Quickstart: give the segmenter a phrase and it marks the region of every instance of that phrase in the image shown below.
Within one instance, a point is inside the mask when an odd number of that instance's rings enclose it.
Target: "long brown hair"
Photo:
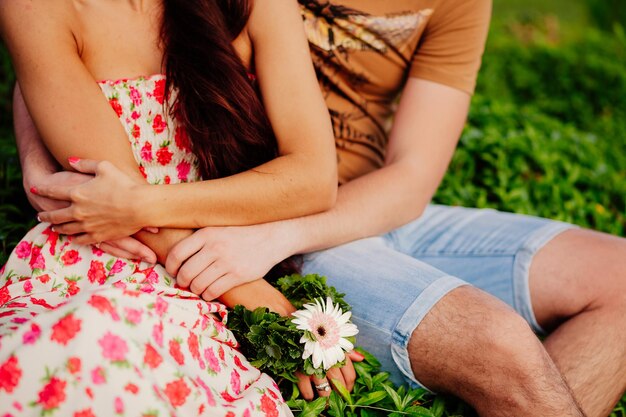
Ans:
[[[178,121],[188,134],[193,152],[197,155],[202,175],[206,179],[217,178],[232,175],[257,166],[277,157],[277,143],[259,94],[249,80],[247,70],[232,45],[232,41],[241,33],[250,15],[251,5],[249,0],[164,0],[163,21],[161,35],[164,48],[164,65],[167,78],[166,92],[173,86],[179,93],[169,104]]]
[[[163,21],[161,31],[161,38],[164,48],[164,62],[166,77],[166,92],[174,87],[178,92],[175,98],[169,101],[170,110],[189,137],[192,149],[198,159],[203,179],[210,179],[228,176],[253,168],[276,157],[278,153],[277,142],[257,89],[250,82],[247,70],[232,45],[247,23],[252,7],[250,0],[164,0]],[[292,257],[275,266],[268,274],[268,278],[274,278],[299,271],[299,260]]]

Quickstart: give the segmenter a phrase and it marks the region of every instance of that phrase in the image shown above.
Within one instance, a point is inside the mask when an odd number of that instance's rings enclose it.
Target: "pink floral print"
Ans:
[[[237,350],[237,342],[225,325],[227,317],[225,306],[215,302],[207,303],[191,293],[178,289],[162,266],[113,257],[92,246],[77,245],[69,238],[53,231],[49,224],[41,223],[29,232],[17,246],[0,273],[0,416],[94,417],[107,415],[130,416],[276,416],[289,414],[282,399],[274,393],[274,382],[249,364]],[[126,130],[138,167],[151,184],[164,184],[199,180],[197,161],[192,153],[187,135],[166,112],[165,76],[152,77],[99,83],[112,109]]]

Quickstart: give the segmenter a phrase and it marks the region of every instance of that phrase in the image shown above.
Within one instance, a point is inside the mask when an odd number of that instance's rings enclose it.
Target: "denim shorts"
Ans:
[[[529,269],[533,257],[544,245],[558,234],[575,226],[565,223],[534,217],[488,210],[430,205],[419,219],[379,237],[367,238],[326,250],[304,255],[303,272],[328,276],[328,282],[346,295],[346,301],[353,307],[353,321],[358,327],[357,345],[362,346],[377,357],[396,383],[408,383],[414,387],[423,387],[412,373],[407,348],[411,334],[425,316],[443,296],[461,285],[473,285],[502,300],[515,309],[537,333],[543,332],[534,316],[529,293]]]

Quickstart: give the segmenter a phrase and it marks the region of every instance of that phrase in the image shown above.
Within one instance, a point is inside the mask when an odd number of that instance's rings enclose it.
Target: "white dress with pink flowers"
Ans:
[[[28,233],[16,248],[0,273],[0,416],[90,417],[95,416],[225,416],[229,417],[276,416],[289,414],[272,379],[251,366],[237,350],[237,342],[226,326],[226,308],[218,302],[205,302],[192,293],[177,288],[162,266],[113,257],[95,247],[75,244],[71,239],[53,232],[47,223],[41,223]],[[199,180],[196,158],[190,151],[187,136],[166,113],[163,107],[165,78],[158,76],[100,83],[101,88],[127,131],[133,151],[141,171],[150,183],[174,183]]]

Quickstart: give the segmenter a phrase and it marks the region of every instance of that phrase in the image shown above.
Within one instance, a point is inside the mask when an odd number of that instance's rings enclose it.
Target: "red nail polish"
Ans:
[[[360,360],[364,359],[364,355],[357,351],[353,351],[353,355],[357,356]]]
[[[37,188],[33,186],[33,187],[30,188],[30,192],[34,194],[38,194],[38,192]]]
[[[69,157],[68,160],[70,164],[75,164],[79,162],[80,160],[80,158],[76,157]]]

